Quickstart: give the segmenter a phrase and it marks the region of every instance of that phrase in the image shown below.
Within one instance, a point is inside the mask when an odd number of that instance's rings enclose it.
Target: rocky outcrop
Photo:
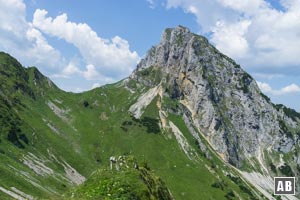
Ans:
[[[189,116],[189,119],[185,119],[186,122],[191,121],[193,124],[203,135],[211,145],[223,158],[226,161],[237,167],[242,167],[245,160],[252,158],[263,157],[264,151],[269,148],[272,151],[283,153],[289,153],[294,149],[296,142],[296,136],[288,131],[294,128],[299,124],[296,120],[286,115],[282,109],[278,109],[270,102],[269,98],[262,94],[253,78],[231,59],[220,52],[214,47],[203,37],[192,33],[185,27],[179,26],[175,28],[165,30],[162,35],[160,43],[150,49],[144,59],[142,59],[138,65],[136,70],[131,74],[130,79],[133,79],[146,86],[153,87],[161,84],[164,89],[164,95],[172,99],[179,101],[186,109],[181,113],[188,113],[185,117]]]

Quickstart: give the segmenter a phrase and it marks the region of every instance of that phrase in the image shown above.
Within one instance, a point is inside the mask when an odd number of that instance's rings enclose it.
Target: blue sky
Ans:
[[[68,91],[78,92],[91,89],[93,87],[114,82],[128,76],[135,67],[139,59],[143,57],[149,48],[159,42],[162,31],[168,27],[174,27],[180,24],[187,27],[192,31],[205,36],[221,51],[234,59],[257,80],[259,87],[276,103],[281,103],[300,111],[300,78],[300,0],[153,0],[132,0],[128,1],[112,0],[91,0],[81,1],[53,0],[49,1],[35,0],[0,0],[0,50],[5,51],[16,57],[25,66],[35,65],[61,88]]]

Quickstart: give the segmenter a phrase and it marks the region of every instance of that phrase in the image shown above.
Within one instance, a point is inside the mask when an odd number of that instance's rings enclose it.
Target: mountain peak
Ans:
[[[209,44],[206,38],[196,34],[192,33],[189,29],[182,26],[178,26],[174,28],[168,28],[164,30],[162,34],[160,43],[157,45],[152,47],[147,53],[145,57],[138,65],[137,70],[144,69],[151,66],[159,66],[164,67],[182,65],[186,62],[186,67],[188,63],[192,65],[199,61],[198,60],[200,54],[204,54],[210,51],[218,51],[214,47]]]
[[[63,192],[90,177],[86,183],[70,194],[76,198],[85,198],[80,195],[103,195],[109,198],[122,198],[118,194],[128,194],[128,199],[135,199],[140,196],[131,196],[136,192],[150,198],[153,191],[160,200],[164,193],[177,199],[199,199],[199,187],[208,192],[203,193],[202,199],[234,199],[262,199],[259,190],[271,200],[273,192],[271,181],[274,176],[300,177],[300,131],[300,114],[281,105],[273,105],[270,99],[262,94],[253,78],[231,59],[220,52],[203,37],[190,32],[187,28],[180,26],[163,31],[161,42],[150,50],[129,78],[114,84],[80,94],[62,92],[46,77],[34,67],[25,68],[8,54],[0,53],[0,130],[0,171],[7,175],[1,182],[0,193],[23,195],[27,193],[43,199],[53,199],[61,197]],[[160,175],[170,184],[171,196],[158,177],[150,175],[150,165],[156,171],[164,170]],[[135,162],[128,154],[144,159],[140,166]],[[122,152],[128,156],[115,157],[111,154]],[[296,181],[296,190],[299,198],[300,183]],[[90,173],[100,167],[103,171]],[[249,182],[259,189],[254,191]],[[102,168],[110,163],[111,168]],[[239,171],[228,165],[233,164]],[[150,161],[148,166],[146,159]],[[249,183],[244,182],[245,178]]]
[[[180,35],[190,35],[191,33],[189,29],[180,25],[179,25],[174,28],[166,28],[163,32],[161,39],[161,43],[169,42],[171,38],[175,38]]]
[[[261,156],[261,150],[267,147],[272,148],[276,151],[291,152],[291,145],[283,146],[281,141],[282,135],[287,130],[282,125],[284,120],[288,127],[295,127],[295,122],[285,114],[278,112],[274,106],[266,96],[262,94],[254,79],[246,72],[233,60],[220,52],[203,37],[190,32],[187,28],[180,26],[173,28],[168,28],[163,32],[161,42],[149,50],[145,58],[141,60],[136,69],[131,76],[131,78],[149,87],[154,87],[161,84],[163,88],[163,95],[181,103],[183,108],[180,112],[184,113],[200,132],[202,132],[212,146],[225,160],[238,167],[242,166],[244,161],[252,156],[256,157]],[[273,136],[278,135],[278,139],[273,145],[270,141]]]

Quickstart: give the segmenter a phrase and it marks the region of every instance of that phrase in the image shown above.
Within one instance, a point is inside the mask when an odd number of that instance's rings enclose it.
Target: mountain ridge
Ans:
[[[251,164],[254,168],[257,162],[267,175],[270,170],[269,164],[264,160],[271,151],[288,154],[293,154],[293,151],[299,151],[299,136],[298,132],[300,119],[296,112],[285,107],[271,103],[270,99],[261,92],[253,78],[231,59],[221,53],[204,38],[191,33],[187,28],[180,26],[172,29],[166,29],[162,35],[161,41],[158,45],[151,48],[144,59],[138,64],[137,68],[130,77],[143,84],[150,86],[154,86],[159,84],[153,76],[159,76],[162,81],[160,84],[165,85],[166,91],[166,95],[178,101],[185,107],[182,113],[203,135],[206,139],[225,161],[227,161],[238,168],[243,168],[245,163],[254,159]],[[294,170],[295,174],[299,173],[297,169],[299,165],[299,160],[296,153],[295,156],[296,165],[290,159],[290,164],[295,166]],[[265,152],[267,148],[269,152]]]
[[[34,197],[51,198],[58,198],[65,192],[83,183],[98,169],[102,169],[109,165],[109,158],[114,155],[132,154],[139,160],[146,160],[154,171],[165,181],[175,199],[196,199],[199,195],[199,188],[203,188],[202,195],[203,199],[211,198],[216,199],[255,199],[272,198],[272,177],[276,175],[298,176],[300,172],[299,163],[299,113],[280,105],[274,105],[259,89],[253,78],[231,59],[221,53],[203,37],[192,33],[185,27],[179,26],[164,30],[160,43],[150,49],[145,58],[141,60],[136,69],[129,77],[114,84],[108,85],[78,94],[67,93],[59,89],[35,68],[24,68],[13,59],[10,63],[13,69],[18,68],[21,73],[17,77],[13,75],[8,80],[3,69],[3,55],[12,58],[5,54],[0,54],[0,65],[1,97],[5,97],[0,106],[1,126],[8,128],[1,132],[0,153],[0,161],[9,165],[0,165],[0,170],[8,176],[0,178],[0,187],[16,194],[15,188]],[[23,124],[14,136],[12,142],[6,139],[12,125],[7,123],[19,121]],[[4,114],[8,112],[15,113],[12,118]],[[297,195],[300,186],[296,180]],[[14,144],[17,140],[22,146]],[[93,190],[98,186],[92,185]],[[282,197],[292,199],[294,197]]]
[[[207,95],[213,103],[218,104],[221,102],[222,95],[227,96],[231,95],[221,93],[218,87],[222,87],[220,83],[227,84],[226,87],[232,86],[228,83],[234,81],[234,86],[238,87],[231,91],[236,93],[236,90],[241,90],[242,92],[237,91],[238,93],[232,95],[240,95],[240,98],[252,98],[252,96],[259,96],[259,101],[267,106],[269,101],[265,95],[260,95],[262,94],[254,80],[251,76],[244,71],[233,61],[229,58],[230,67],[226,66],[225,63],[218,64],[219,58],[215,59],[214,57],[209,55],[212,51],[213,53],[217,52],[217,56],[228,62],[228,57],[224,57],[224,55],[220,53],[212,46],[207,44],[207,40],[203,39],[198,46],[195,38],[202,38],[191,33],[187,29],[180,26],[175,28],[172,33],[168,28],[163,34],[161,43],[157,46],[155,50],[159,55],[154,56],[157,60],[150,60],[154,57],[152,55],[153,47],[146,57],[139,64],[135,73],[133,73],[132,77],[139,81],[142,76],[137,77],[138,72],[149,67],[158,66],[163,66],[159,68],[164,70],[166,74],[170,74],[169,71],[175,72],[175,78],[172,79],[170,85],[176,85],[181,80],[186,87],[186,91],[176,91],[176,89],[183,89],[179,87],[175,88],[175,92],[171,94],[172,97],[183,96],[189,92],[189,86],[197,83],[200,87],[204,78],[204,86],[210,88]],[[177,39],[182,34],[186,34],[187,40],[192,40],[191,44],[196,46],[186,49],[184,46],[181,50],[173,49],[173,51],[169,52],[168,47],[168,38],[171,38],[172,42],[175,43],[186,39]],[[203,49],[208,48],[209,50],[206,55],[202,56],[199,61],[199,51],[195,48]],[[203,79],[193,76],[191,72],[188,77],[186,74],[193,69],[198,70],[193,72],[202,75]],[[214,64],[208,63],[213,67],[207,66],[201,67],[201,66],[207,59],[213,59]],[[233,78],[225,77],[225,71],[231,69]],[[227,80],[215,81],[219,77],[215,74],[222,74],[220,78],[227,78]],[[202,68],[202,72],[195,68],[197,64]],[[290,126],[295,126],[289,119],[288,121]],[[241,79],[239,80],[234,80],[236,75]],[[218,124],[218,119],[210,119],[215,120],[215,124]],[[190,52],[194,50],[194,55],[186,52]],[[184,53],[189,54],[183,59]],[[253,128],[257,128],[258,124],[256,123]],[[196,61],[192,59],[196,56]],[[277,129],[279,125],[275,123]],[[204,47],[198,47],[204,44]],[[275,112],[274,109],[269,112]],[[188,44],[191,42],[186,42],[184,43]],[[214,72],[214,74],[210,74],[210,72]],[[180,71],[177,69],[181,67]],[[217,128],[216,125],[213,129]],[[228,67],[225,70],[224,67]],[[268,106],[272,108],[272,105]],[[210,125],[206,125],[207,128]],[[185,92],[185,94],[181,93]]]

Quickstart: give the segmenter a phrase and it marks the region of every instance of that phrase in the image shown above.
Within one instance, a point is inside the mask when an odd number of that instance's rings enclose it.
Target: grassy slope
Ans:
[[[92,174],[86,182],[78,187],[75,188],[64,195],[68,200],[71,196],[76,199],[105,199],[109,200],[124,199],[153,199],[168,200],[172,199],[172,198],[167,188],[162,180],[154,175],[148,168],[146,163],[142,163],[140,164],[135,160],[133,156],[117,156],[119,169],[115,169],[115,164],[112,169],[108,167],[102,167],[101,169],[94,172]]]
[[[224,199],[225,195],[230,191],[230,187],[242,197],[247,197],[248,195],[241,191],[240,187],[224,176],[220,169],[211,170],[216,174],[211,173],[204,165],[211,166],[211,161],[203,159],[196,162],[189,160],[180,148],[175,138],[167,139],[163,133],[147,133],[147,129],[139,124],[134,122],[127,111],[130,104],[123,103],[128,101],[130,93],[122,88],[109,87],[98,89],[87,95],[83,94],[80,99],[80,102],[89,97],[92,101],[92,95],[107,94],[109,105],[104,106],[103,110],[99,109],[97,112],[99,113],[104,111],[111,114],[105,124],[99,121],[99,127],[95,124],[93,129],[99,130],[101,137],[99,144],[102,148],[102,159],[104,163],[108,161],[108,157],[112,155],[125,154],[129,153],[135,155],[138,160],[144,160],[149,162],[149,166],[160,176],[165,180],[175,198],[180,199],[195,199],[195,197],[205,199]],[[142,117],[158,118],[158,112],[155,99],[145,111]],[[172,120],[179,126],[183,133],[188,137],[189,135],[185,126],[181,118],[177,116],[173,116]],[[97,108],[89,108],[90,118],[88,114],[83,118],[88,121],[82,121],[80,122],[86,124],[94,118],[92,110]],[[226,182],[223,189],[213,187],[210,185],[223,180]],[[132,121],[133,125],[128,126],[126,132],[120,128],[124,121]],[[220,168],[223,164],[214,157],[217,163]],[[109,112],[111,107],[115,107],[115,111]],[[127,105],[124,110],[124,106],[118,107],[118,104]],[[192,144],[193,139],[189,136],[189,140]],[[91,141],[86,141],[86,144],[90,144]],[[110,91],[113,97],[107,92]],[[218,179],[216,175],[222,177]],[[93,149],[91,153],[95,151]]]
[[[226,199],[226,195],[233,193],[235,197],[240,196],[248,199],[249,195],[241,190],[242,183],[236,184],[222,173],[222,169],[230,171],[215,155],[211,161],[203,157],[195,161],[189,160],[177,143],[175,137],[170,138],[166,137],[166,132],[151,132],[143,123],[134,121],[128,112],[130,105],[135,102],[140,93],[132,94],[118,83],[113,85],[109,85],[79,94],[67,93],[56,88],[47,86],[47,81],[42,79],[40,84],[35,84],[34,77],[35,69],[27,69],[29,76],[28,84],[37,97],[35,98],[19,90],[12,91],[25,106],[16,106],[14,112],[23,122],[22,130],[30,141],[22,150],[6,140],[5,132],[1,132],[0,155],[0,186],[6,188],[15,187],[28,194],[44,198],[57,198],[74,186],[63,178],[55,179],[51,176],[41,176],[21,163],[21,159],[29,152],[44,160],[44,164],[52,169],[57,174],[65,175],[63,166],[50,156],[49,152],[54,155],[60,161],[64,160],[72,166],[83,175],[87,177],[94,171],[108,165],[110,156],[115,155],[131,154],[141,161],[146,161],[152,170],[164,180],[176,199]],[[184,134],[193,148],[197,149],[180,116],[170,115],[170,119],[175,123]],[[154,100],[148,107],[142,117],[153,119],[158,119],[158,111]],[[55,114],[47,104],[50,100],[58,107],[68,111],[63,119]],[[121,128],[125,121],[131,121],[133,125],[127,126],[127,131]],[[59,135],[48,127],[48,122],[58,130]],[[43,187],[35,187],[26,179],[26,175],[33,182]],[[212,187],[212,185],[221,182],[218,187]],[[11,98],[8,92],[4,97]]]
[[[108,158],[112,155],[132,154],[136,156],[138,160],[144,160],[148,162],[150,167],[155,173],[163,178],[176,199],[194,199],[200,195],[205,199],[222,199],[229,192],[229,188],[233,188],[236,192],[240,192],[239,188],[227,179],[226,183],[228,187],[224,189],[215,188],[210,185],[219,181],[216,177],[216,175],[209,172],[205,165],[211,166],[211,161],[203,159],[196,162],[189,160],[180,148],[175,138],[169,139],[162,133],[148,133],[147,128],[138,123],[128,128],[128,131],[124,131],[121,127],[124,121],[133,121],[128,111],[129,106],[133,103],[135,98],[125,89],[117,84],[98,88],[92,91],[80,94],[74,94],[57,91],[49,91],[46,96],[35,101],[28,99],[23,100],[28,105],[26,109],[20,113],[21,118],[32,125],[35,133],[31,140],[34,145],[30,145],[24,150],[32,152],[37,155],[47,155],[47,149],[50,149],[53,154],[63,157],[67,162],[85,176],[89,176],[94,170],[108,165]],[[52,112],[46,104],[49,100],[53,102],[56,100],[62,101],[61,104],[55,103],[62,108],[71,109],[67,116],[70,116],[70,124],[64,122]],[[12,174],[8,174],[7,179],[0,181],[8,186],[16,186],[16,180],[22,184],[17,187],[26,192],[39,196],[50,196],[38,190],[34,191],[28,187],[28,183],[19,178],[11,179]],[[11,164],[18,169],[22,168],[45,185],[48,185],[60,193],[68,189],[63,186],[57,186],[55,181],[50,178],[46,179],[38,176],[19,163],[16,162]],[[171,119],[181,130],[189,140],[192,145],[193,140],[189,135],[183,121],[177,116],[172,116]],[[147,116],[153,118],[157,118],[158,113],[155,101],[153,101],[146,110],[143,117]],[[46,126],[43,120],[44,118],[57,128],[61,134],[57,135]],[[46,165],[57,171],[63,173],[62,166],[49,163]],[[226,180],[220,170],[215,170],[217,175]],[[14,147],[16,154],[17,157],[21,155],[18,149]],[[87,101],[89,105],[85,108],[84,101]],[[247,196],[242,193],[242,196]],[[220,166],[223,164],[219,162]]]

